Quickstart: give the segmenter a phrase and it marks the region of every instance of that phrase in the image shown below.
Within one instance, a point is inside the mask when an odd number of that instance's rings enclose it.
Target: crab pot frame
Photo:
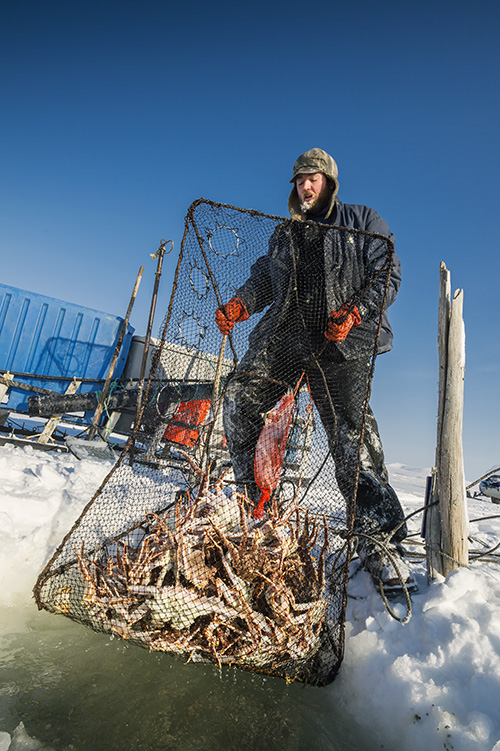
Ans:
[[[188,661],[205,661],[316,685],[330,684],[338,671],[343,657],[347,583],[360,456],[373,367],[394,252],[388,238],[359,231],[294,221],[199,199],[189,209],[172,292],[136,425],[124,451],[38,578],[34,591],[39,608],[67,616],[100,632],[117,635],[150,650],[170,653]],[[364,371],[358,390],[352,388],[350,409],[357,418],[347,429],[342,417],[344,389],[327,378],[330,361],[341,356],[325,339],[321,297],[312,313],[301,297],[304,277],[318,280],[327,262],[340,264],[336,288],[327,293],[354,307],[371,298],[371,320],[358,344]],[[294,389],[294,404],[283,456],[262,515],[258,515],[254,478],[244,481],[241,462],[253,460],[257,439],[285,390]],[[224,353],[214,318],[215,310],[237,294],[245,280],[258,275],[265,305],[257,305],[250,319],[235,325]],[[375,246],[377,263],[369,267],[367,259]],[[245,434],[237,434],[242,416],[246,421]],[[313,259],[323,259],[317,269]]]

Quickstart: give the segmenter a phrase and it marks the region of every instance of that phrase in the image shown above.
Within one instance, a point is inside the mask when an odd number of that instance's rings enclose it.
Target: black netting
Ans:
[[[320,685],[331,682],[342,660],[347,577],[358,480],[369,484],[381,460],[378,433],[368,402],[373,363],[393,261],[393,246],[386,238],[365,232],[279,218],[200,200],[190,207],[171,298],[149,382],[145,388],[141,420],[126,450],[39,578],[34,592],[39,606],[149,648],[181,655],[185,659],[211,661]],[[226,337],[221,334],[213,316],[221,306],[227,318],[240,318]],[[355,525],[368,531],[380,521],[367,503]],[[236,307],[222,307],[236,297]]]

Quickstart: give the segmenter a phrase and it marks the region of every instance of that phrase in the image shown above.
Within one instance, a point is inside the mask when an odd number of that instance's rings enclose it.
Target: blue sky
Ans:
[[[500,463],[500,441],[496,416],[500,377],[498,266],[499,147],[498,142],[500,53],[498,42],[500,11],[492,2],[337,2],[233,3],[88,2],[50,1],[4,4],[0,29],[1,120],[0,235],[2,282],[124,316],[139,266],[146,267],[132,320],[138,334],[145,333],[156,265],[149,257],[163,237],[180,246],[185,214],[191,202],[200,197],[284,216],[292,165],[299,153],[318,145],[338,160],[341,200],[375,207],[393,230],[403,266],[403,286],[391,312],[396,349],[378,360],[372,404],[381,429],[387,460],[428,467],[434,462],[437,400],[437,320],[439,263],[444,260],[451,272],[452,289],[463,288],[466,347],[464,451],[468,481]],[[166,259],[155,321],[158,328],[168,301],[174,256]]]

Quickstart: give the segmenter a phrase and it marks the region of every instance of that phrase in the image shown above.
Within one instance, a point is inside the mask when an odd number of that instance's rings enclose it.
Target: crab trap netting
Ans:
[[[382,236],[310,222],[294,221],[200,200],[190,206],[168,310],[143,397],[141,414],[127,448],[39,577],[34,593],[40,607],[154,650],[180,655],[184,660],[209,661],[323,686],[333,680],[342,660],[347,582],[358,473],[374,357],[394,254],[392,243]],[[237,298],[235,326],[224,336],[214,320],[218,307],[230,318],[232,298]],[[325,331],[342,332],[350,315],[354,324],[346,337],[325,337]]]

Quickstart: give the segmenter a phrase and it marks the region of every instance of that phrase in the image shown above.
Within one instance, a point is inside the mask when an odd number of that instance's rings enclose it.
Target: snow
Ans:
[[[370,748],[403,749],[407,751],[500,751],[500,567],[497,562],[473,561],[471,566],[428,584],[420,538],[415,534],[411,567],[420,588],[412,597],[412,616],[405,625],[391,617],[367,573],[359,569],[357,560],[352,562],[346,625],[346,651],[340,674],[331,686],[317,690],[351,715],[370,742]],[[0,448],[0,477],[3,485],[0,500],[0,607],[12,615],[12,621],[29,606],[37,614],[32,598],[32,587],[43,566],[64,537],[110,469],[110,462],[77,459],[71,455],[5,445]],[[469,499],[471,548],[482,551],[499,543],[500,518],[483,519],[500,515],[500,507],[486,500]],[[396,464],[388,466],[392,481],[408,514],[422,507],[427,470]],[[0,751],[19,751],[23,749],[50,749],[31,735],[27,719],[13,730],[0,726]],[[421,518],[419,514],[409,521],[410,532],[419,533]],[[406,609],[402,601],[393,605],[396,614],[403,619]]]

